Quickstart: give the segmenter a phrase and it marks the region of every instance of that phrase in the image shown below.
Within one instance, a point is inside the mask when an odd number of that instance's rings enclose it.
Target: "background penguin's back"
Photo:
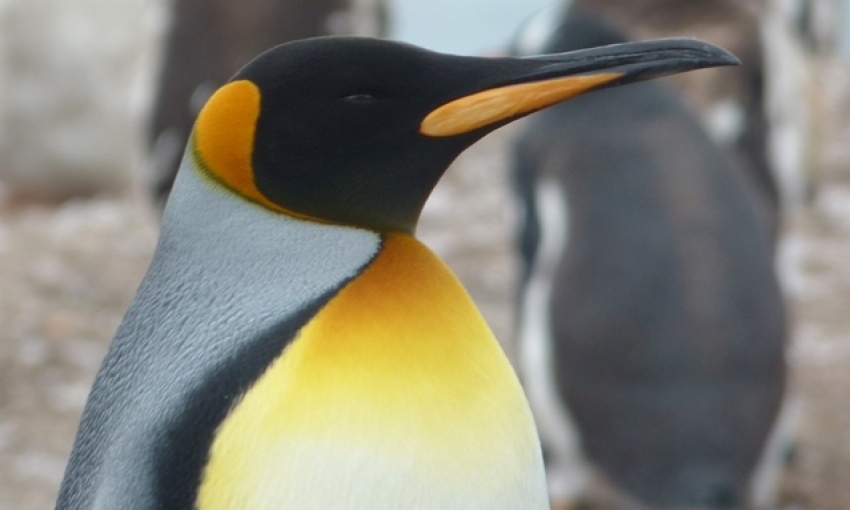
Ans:
[[[748,482],[774,421],[784,390],[784,308],[772,267],[772,252],[766,227],[757,219],[752,183],[708,137],[672,89],[658,83],[644,83],[578,98],[533,116],[519,141],[515,179],[529,201],[536,181],[549,178],[564,188],[569,208],[569,238],[563,260],[554,274],[554,290],[549,303],[558,391],[577,422],[587,457],[618,485],[645,502],[665,507],[706,504],[718,508],[745,501]],[[562,44],[603,44],[612,42],[590,20],[575,23]],[[524,250],[526,267],[532,267],[535,225],[527,223]]]

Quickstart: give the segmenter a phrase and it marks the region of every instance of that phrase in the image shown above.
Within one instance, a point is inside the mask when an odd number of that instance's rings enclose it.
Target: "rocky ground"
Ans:
[[[30,207],[0,213],[0,510],[38,510],[51,508],[87,391],[109,341],[149,261],[156,237],[155,214],[133,199],[102,199],[68,203],[58,208]],[[842,143],[846,131],[835,125],[823,158],[815,201],[789,221],[786,242],[792,256],[785,270],[790,284],[789,302],[793,313],[793,339],[789,354],[794,389],[802,402],[797,454],[783,486],[783,508],[799,510],[842,510],[850,507],[850,371],[850,171],[844,167],[848,152]],[[513,215],[505,182],[504,149],[509,132],[499,132],[482,142],[459,161],[429,203],[419,235],[447,259],[468,286],[500,338],[510,338],[512,324],[511,291],[516,271],[509,242]],[[836,109],[834,117],[843,118],[844,110]]]

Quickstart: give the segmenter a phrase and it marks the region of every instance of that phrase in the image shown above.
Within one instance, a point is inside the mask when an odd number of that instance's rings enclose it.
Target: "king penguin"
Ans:
[[[758,217],[757,185],[709,135],[673,88],[657,81],[594,93],[550,108],[528,119],[515,146],[513,176],[525,215],[518,242],[524,263],[519,344],[521,373],[547,455],[552,499],[565,504],[580,498],[616,500],[604,508],[647,508],[663,510],[769,508],[782,438],[776,431],[785,392],[785,308],[773,265],[772,232]],[[548,42],[547,51],[567,51],[624,41],[623,35],[596,16],[575,15],[560,21]]]
[[[738,63],[730,53],[694,40],[671,40],[630,44],[534,58],[481,58],[440,54],[401,43],[366,38],[328,37],[286,43],[257,57],[214,94],[199,114],[167,207],[153,261],[107,353],[88,400],[58,499],[57,509],[349,510],[544,510],[548,504],[541,453],[531,413],[515,373],[466,292],[446,266],[412,235],[425,200],[451,161],[468,146],[498,126],[586,91],[698,68]]]

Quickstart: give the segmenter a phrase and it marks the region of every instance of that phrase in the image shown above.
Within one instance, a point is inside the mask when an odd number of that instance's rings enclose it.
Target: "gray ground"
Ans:
[[[156,238],[156,224],[150,210],[129,199],[106,199],[70,203],[58,208],[34,207],[0,213],[0,510],[31,510],[51,508],[85,397],[101,358],[147,264]],[[784,509],[839,510],[850,508],[850,387],[850,258],[850,173],[844,167],[848,152],[843,119],[848,108],[837,107],[831,111],[830,136],[819,173],[820,184],[814,203],[791,221],[787,234],[794,255],[792,308],[794,316],[794,340],[789,352],[795,388],[803,400],[797,456],[783,487]],[[480,143],[453,167],[429,204],[420,231],[421,237],[444,256],[468,286],[499,337],[509,339],[512,324],[511,293],[515,270],[509,243],[512,212],[505,183],[504,150],[509,133],[499,132]]]

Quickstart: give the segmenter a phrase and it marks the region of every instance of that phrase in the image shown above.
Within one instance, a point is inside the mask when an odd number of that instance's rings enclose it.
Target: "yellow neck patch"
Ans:
[[[256,126],[260,111],[261,101],[261,92],[255,84],[247,80],[240,80],[226,84],[214,93],[199,114],[195,124],[192,139],[194,154],[201,166],[213,177],[227,187],[248,199],[275,211],[289,213],[285,209],[266,198],[256,187],[252,163],[252,156],[255,139]]]
[[[217,432],[198,498],[199,510],[278,508],[452,508],[456,506],[423,505],[423,501],[470,502],[481,494],[509,499],[511,491],[518,493],[543,477],[536,432],[522,390],[500,347],[464,289],[442,262],[412,236],[389,234],[378,257],[315,316],[230,413]],[[458,508],[479,508],[477,504]]]

